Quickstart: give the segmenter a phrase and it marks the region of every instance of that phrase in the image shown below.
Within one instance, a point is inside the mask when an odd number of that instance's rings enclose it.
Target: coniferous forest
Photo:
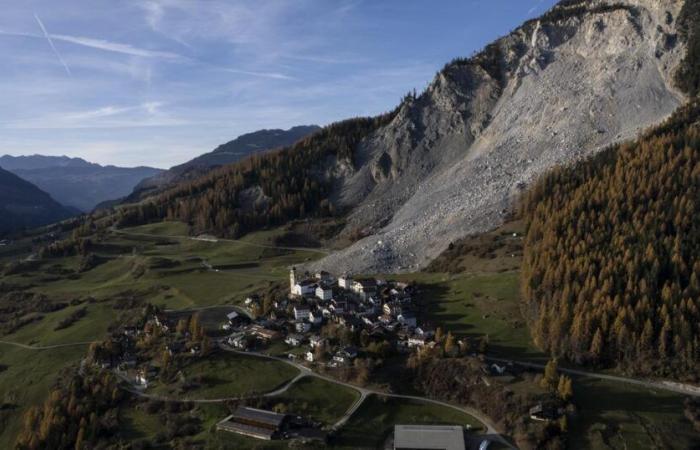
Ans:
[[[528,226],[522,274],[522,290],[525,312],[537,345],[547,351],[579,363],[619,368],[641,374],[655,374],[697,380],[700,357],[700,172],[700,106],[695,102],[681,109],[668,121],[636,142],[609,149],[596,157],[571,167],[557,169],[540,180],[524,198],[522,208]]]

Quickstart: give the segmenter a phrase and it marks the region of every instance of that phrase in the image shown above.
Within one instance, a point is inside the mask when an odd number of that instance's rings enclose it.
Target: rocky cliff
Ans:
[[[346,231],[362,230],[367,236],[348,248],[321,261],[317,265],[352,272],[378,272],[412,270],[425,265],[455,240],[469,234],[484,231],[501,224],[518,192],[551,167],[571,163],[617,142],[633,138],[642,130],[660,122],[686,100],[674,86],[673,76],[686,51],[677,34],[677,20],[683,0],[615,0],[583,1],[566,0],[537,20],[528,22],[472,58],[453,61],[440,72],[422,95],[407,98],[392,121],[363,140],[356,152],[352,170],[344,169],[336,180],[335,203],[351,209]]]

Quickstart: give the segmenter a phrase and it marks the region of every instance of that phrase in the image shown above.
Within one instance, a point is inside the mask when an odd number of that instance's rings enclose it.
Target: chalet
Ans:
[[[408,347],[410,348],[417,347],[421,347],[425,345],[428,341],[427,337],[424,334],[422,335],[417,334],[410,337],[409,336],[408,343]]]
[[[323,282],[328,282],[332,281],[333,278],[330,273],[322,270],[315,274],[315,278],[320,281]]]
[[[309,341],[309,345],[313,348],[315,348],[324,345],[326,341],[326,339],[318,335],[315,335],[310,337]]]
[[[385,303],[383,306],[382,310],[385,315],[390,316],[396,317],[402,314],[402,308],[400,304],[389,303]]]
[[[346,275],[342,275],[338,280],[338,284],[341,288],[348,289],[348,290],[352,288],[353,281],[352,277]]]
[[[295,347],[301,345],[305,339],[302,335],[298,334],[291,334],[286,337],[285,342],[287,344]]]
[[[319,286],[311,280],[304,280],[298,282],[293,286],[292,293],[293,295],[302,297],[307,296],[311,296],[315,294],[316,288]]]
[[[248,407],[240,406],[233,414],[217,424],[217,430],[231,432],[254,438],[265,440],[271,440],[280,435],[289,416],[269,411]]]
[[[323,301],[327,301],[332,299],[333,295],[333,291],[331,287],[326,286],[322,285],[318,285],[318,286],[315,291],[315,293],[316,297]]]
[[[295,306],[293,310],[294,316],[294,318],[298,321],[308,319],[310,314],[310,310],[308,307],[304,306]]]
[[[306,333],[310,331],[312,326],[309,322],[301,321],[303,322],[296,322],[295,325],[295,329],[297,333]]]
[[[245,333],[237,333],[228,337],[227,340],[228,344],[233,347],[239,349],[244,349],[248,348],[248,340]]]
[[[557,420],[563,414],[562,410],[557,408],[550,405],[545,405],[540,403],[530,408],[529,412],[531,420],[542,421],[547,422]]]
[[[314,353],[310,351],[307,351],[304,356],[306,361],[309,362],[314,362]]]
[[[372,295],[376,294],[377,290],[377,284],[376,280],[370,279],[362,279],[353,281],[351,290],[364,299],[365,299]]]
[[[249,333],[255,336],[260,339],[268,341],[278,339],[280,336],[280,332],[266,328],[259,325],[251,325],[249,329]]]

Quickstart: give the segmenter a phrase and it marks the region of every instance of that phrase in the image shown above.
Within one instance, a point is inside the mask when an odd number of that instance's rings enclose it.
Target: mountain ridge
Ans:
[[[32,228],[63,220],[75,215],[77,212],[58,203],[50,195],[31,183],[0,167],[0,213],[0,230],[2,234],[19,230],[23,228]]]
[[[73,158],[65,156],[52,156],[38,155],[16,156],[5,155],[0,158],[0,166],[20,177],[29,181],[45,191],[52,193],[57,201],[64,205],[76,208],[85,212],[89,212],[101,202],[126,195],[143,179],[161,172],[163,170],[144,166],[129,168],[93,163],[81,158]]]

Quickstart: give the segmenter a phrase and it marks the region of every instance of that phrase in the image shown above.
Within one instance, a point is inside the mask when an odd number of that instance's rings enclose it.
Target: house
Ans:
[[[280,338],[280,333],[277,331],[265,328],[259,325],[251,325],[249,329],[249,333],[261,339],[266,340],[274,340]]]
[[[255,305],[260,305],[261,301],[259,296],[257,295],[254,295],[247,297],[244,302],[244,305],[250,308],[251,308]]]
[[[293,295],[302,297],[307,296],[313,296],[318,285],[311,280],[304,280],[298,282],[293,286],[292,291]]]
[[[382,310],[385,315],[389,316],[398,317],[402,312],[402,308],[401,308],[400,304],[385,303],[383,306]]]
[[[298,322],[296,323],[295,324],[295,330],[299,333],[306,333],[310,331],[311,329],[311,324],[307,322]]]
[[[136,384],[145,388],[149,387],[148,386],[148,382],[146,374],[143,371],[139,370],[136,375],[135,380]]]
[[[365,299],[371,296],[376,294],[377,290],[377,285],[376,280],[370,279],[362,279],[353,281],[352,286],[352,291],[362,298]]]
[[[237,333],[228,337],[227,340],[228,344],[233,347],[239,349],[244,349],[248,348],[248,339],[244,333]]]
[[[302,344],[304,340],[304,336],[297,334],[291,334],[286,337],[285,342],[287,344],[293,346],[298,346]]]
[[[331,304],[329,308],[334,314],[339,315],[345,313],[347,309],[347,302],[338,300],[332,300]]]
[[[346,275],[342,275],[338,280],[338,285],[342,288],[347,289],[351,289],[353,281],[352,277]]]
[[[305,355],[305,360],[308,362],[314,362],[314,353],[310,351],[307,351]]]
[[[327,301],[332,299],[333,295],[333,291],[330,287],[322,285],[318,285],[317,289],[316,287],[315,293],[316,297],[323,301]]]
[[[408,338],[408,347],[410,348],[417,347],[421,347],[427,344],[427,338],[424,334],[422,335],[416,334]]]
[[[540,403],[530,408],[529,412],[531,420],[542,421],[547,422],[557,420],[563,413],[563,411],[554,407],[550,405],[545,405]]]
[[[309,318],[310,313],[310,309],[308,307],[304,306],[295,306],[293,310],[294,314],[294,318],[298,321],[304,320]]]
[[[399,314],[397,318],[398,322],[407,327],[411,328],[415,328],[417,325],[417,319],[414,313],[410,312],[401,312],[403,313]]]
[[[332,277],[330,273],[322,270],[315,274],[315,278],[320,281],[323,282],[328,282],[332,281]]]
[[[322,323],[323,319],[323,313],[320,311],[315,311],[317,312],[313,312],[309,313],[308,319],[311,324],[315,325],[319,325]]]
[[[309,343],[312,348],[315,348],[324,345],[326,341],[326,339],[318,335],[314,335],[309,339]]]

